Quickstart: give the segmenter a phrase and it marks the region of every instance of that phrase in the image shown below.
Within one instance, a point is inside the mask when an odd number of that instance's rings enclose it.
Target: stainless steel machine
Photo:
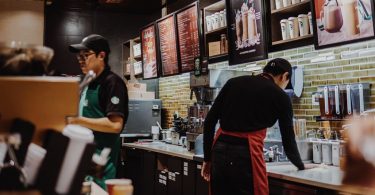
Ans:
[[[121,137],[151,137],[151,127],[157,125],[157,122],[161,123],[161,99],[154,99],[152,100],[129,100],[129,114],[128,119],[124,128],[121,133]]]

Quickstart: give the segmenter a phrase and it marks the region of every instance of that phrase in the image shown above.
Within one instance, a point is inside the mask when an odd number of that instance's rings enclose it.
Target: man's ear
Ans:
[[[104,59],[106,55],[107,54],[103,51],[101,52],[99,52],[98,57],[103,60],[104,60]]]
[[[288,78],[289,74],[290,73],[286,72],[282,75],[282,79],[285,80],[290,80]]]

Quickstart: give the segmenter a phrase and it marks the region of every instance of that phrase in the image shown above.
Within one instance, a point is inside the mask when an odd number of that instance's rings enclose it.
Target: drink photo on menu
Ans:
[[[335,46],[347,43],[350,43],[367,39],[374,38],[374,23],[373,16],[374,4],[372,0],[313,0],[313,20],[315,21],[314,28],[316,36],[315,39],[315,47],[319,49],[331,46]]]
[[[153,23],[152,25],[148,26],[141,30],[142,51],[143,71],[143,78],[145,79],[149,79],[158,77],[157,55],[156,50],[156,39],[155,26]]]
[[[230,46],[229,61],[230,65],[248,62],[263,59],[267,57],[266,48],[264,38],[264,30],[263,32],[264,21],[263,10],[264,5],[262,0],[227,0],[226,2],[229,13],[227,15],[227,19],[230,25],[229,28],[229,48]]]

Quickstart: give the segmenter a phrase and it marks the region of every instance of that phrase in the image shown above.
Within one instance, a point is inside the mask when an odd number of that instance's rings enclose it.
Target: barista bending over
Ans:
[[[111,148],[111,152],[109,160],[105,168],[103,180],[115,178],[116,174],[116,164],[119,153],[120,145],[120,139],[119,134],[123,128],[128,116],[128,100],[127,89],[123,80],[111,71],[108,62],[108,58],[110,51],[108,41],[102,36],[93,34],[84,38],[80,44],[71,45],[69,48],[71,52],[77,53],[77,57],[82,71],[86,75],[90,69],[96,73],[96,77],[83,91],[81,95],[79,117],[70,117],[67,119],[68,123],[84,126],[93,130],[95,141],[97,148],[97,152],[100,152],[104,147]],[[99,184],[105,188],[104,182]]]
[[[268,182],[266,172],[266,168],[263,155],[263,146],[267,128],[273,126],[278,119],[282,138],[282,142],[287,156],[296,167],[300,170],[315,167],[312,165],[304,165],[300,158],[295,139],[292,120],[293,114],[291,102],[287,94],[283,91],[289,82],[292,74],[292,69],[290,63],[284,59],[278,58],[270,61],[266,66],[262,74],[255,76],[244,76],[231,79],[227,82],[220,92],[206,118],[204,129],[204,162],[202,170],[202,175],[206,180],[210,181],[210,187],[212,195],[227,195],[231,194],[242,195],[269,195]],[[220,123],[220,127],[217,132],[214,140],[215,126],[218,120]]]

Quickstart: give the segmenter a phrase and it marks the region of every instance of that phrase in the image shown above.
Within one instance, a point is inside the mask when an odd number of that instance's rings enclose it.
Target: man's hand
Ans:
[[[210,169],[211,163],[209,162],[203,162],[202,168],[201,171],[201,175],[206,181],[210,181]]]
[[[319,166],[319,164],[304,164],[304,166],[305,170],[309,169],[318,168]]]
[[[79,118],[79,117],[68,116],[67,118],[66,116],[66,123],[69,124],[78,124]]]

